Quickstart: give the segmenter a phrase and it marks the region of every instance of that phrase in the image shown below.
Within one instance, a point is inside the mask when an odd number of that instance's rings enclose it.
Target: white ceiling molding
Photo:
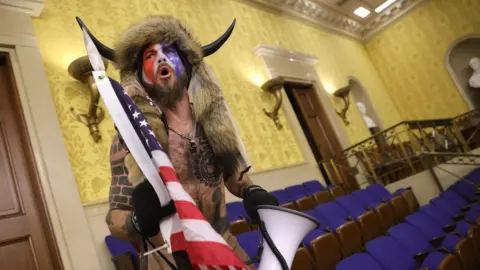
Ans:
[[[6,9],[18,12],[25,13],[33,17],[38,17],[41,13],[43,9],[44,5],[44,0],[0,0],[0,8]]]
[[[368,23],[365,27],[365,33],[363,39],[368,40],[394,22],[404,15],[405,15],[419,5],[427,1],[428,0],[399,0],[393,4],[388,8],[381,13],[372,21]]]
[[[318,59],[316,56],[305,54],[298,52],[284,49],[277,47],[265,45],[259,45],[254,48],[254,52],[257,56],[262,57],[267,57],[271,56],[278,57],[282,57],[287,59],[290,61],[296,61],[305,63],[309,65],[315,66],[318,61]]]
[[[236,0],[250,4],[259,5],[264,8],[292,16],[305,22],[312,23],[317,26],[324,29],[332,30],[338,33],[363,41],[367,40],[415,7],[428,0],[398,0],[393,4],[376,16],[376,18],[368,23],[364,24],[352,19],[344,14],[321,3],[313,0]]]

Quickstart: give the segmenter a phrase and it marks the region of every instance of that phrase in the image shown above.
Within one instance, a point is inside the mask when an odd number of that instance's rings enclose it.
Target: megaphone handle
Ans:
[[[278,260],[282,268],[282,270],[289,270],[288,264],[286,263],[285,259],[275,245],[270,237],[270,236],[267,231],[265,225],[263,221],[260,221],[259,226],[260,231],[271,250],[274,254]]]

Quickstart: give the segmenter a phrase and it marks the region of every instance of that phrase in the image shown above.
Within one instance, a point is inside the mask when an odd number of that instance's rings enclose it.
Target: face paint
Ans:
[[[165,83],[173,77],[178,78],[176,77],[182,76],[185,71],[184,66],[175,47],[171,45],[153,44],[146,48],[143,54],[143,79],[145,83],[152,86],[158,83],[158,80],[161,80],[163,85]]]
[[[172,108],[182,97],[185,90],[188,86],[188,78],[186,70],[177,51],[174,46],[165,46],[161,44],[154,44],[145,49],[143,54],[142,79],[146,90],[150,97],[156,101],[160,105]]]

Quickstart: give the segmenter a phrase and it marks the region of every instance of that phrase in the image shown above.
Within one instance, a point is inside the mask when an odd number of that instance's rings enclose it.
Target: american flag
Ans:
[[[104,81],[109,81],[115,93],[115,94],[130,122],[131,129],[133,129],[142,143],[149,157],[141,159],[151,161],[158,169],[158,173],[175,205],[177,213],[173,217],[173,227],[170,241],[172,252],[185,251],[187,254],[194,269],[248,269],[242,261],[227,244],[223,237],[214,230],[188,193],[183,188],[177,177],[173,167],[167,155],[157,140],[154,133],[146,119],[120,84],[111,78],[105,78]],[[97,84],[101,93],[101,87],[106,83]],[[156,105],[149,99],[151,106],[156,107]],[[154,177],[157,179],[147,179],[151,182],[160,178]],[[104,98],[105,103],[110,102]],[[124,141],[128,146],[128,142]]]

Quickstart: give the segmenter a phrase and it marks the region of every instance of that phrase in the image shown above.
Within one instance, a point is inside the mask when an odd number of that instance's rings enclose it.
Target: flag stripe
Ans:
[[[193,220],[202,222],[206,222],[208,223],[204,215],[199,211],[197,206],[191,202],[185,201],[175,200],[174,198],[175,202],[175,205],[176,209],[180,209],[182,210],[178,211],[177,210],[179,218],[183,220]],[[185,226],[185,224],[182,225]]]
[[[206,244],[199,242],[189,242],[188,248],[191,252],[188,253],[191,261],[199,261],[201,260],[203,264],[211,266],[216,265],[220,266],[218,262],[221,261],[227,261],[232,262],[231,265],[243,266],[247,269],[239,258],[233,252],[230,247],[223,244],[213,243],[208,243],[209,248],[204,248]],[[223,265],[224,267],[228,267],[228,265]],[[243,269],[239,267],[238,269]]]
[[[189,194],[184,190],[182,185],[178,182],[167,182],[166,185],[171,195],[171,198],[175,201],[185,201],[195,204],[195,203]]]
[[[226,244],[225,239],[213,230],[213,229],[208,222],[201,220],[188,219],[184,219],[182,224],[183,226],[184,234],[186,241],[199,242],[206,241],[211,242],[215,242],[219,243]]]
[[[162,166],[160,168],[160,175],[161,175],[163,180],[165,183],[172,182],[179,182],[175,172],[172,167]]]
[[[178,232],[174,233],[171,235],[171,239],[172,251],[174,252],[184,250],[188,249],[187,248],[187,243],[185,239],[183,231]]]

